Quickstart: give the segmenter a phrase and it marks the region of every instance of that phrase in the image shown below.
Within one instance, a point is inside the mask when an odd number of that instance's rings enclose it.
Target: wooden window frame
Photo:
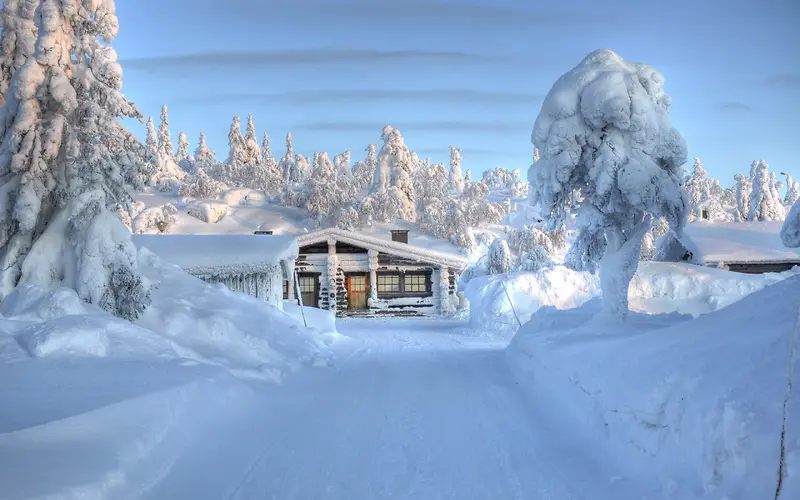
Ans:
[[[378,298],[386,300],[397,298],[425,298],[433,296],[432,287],[432,272],[424,270],[414,271],[377,271],[376,276],[376,289]],[[424,280],[425,291],[406,291],[406,284],[405,282],[406,276],[422,276]],[[381,278],[386,276],[396,276],[399,281],[399,291],[381,291],[380,286]]]

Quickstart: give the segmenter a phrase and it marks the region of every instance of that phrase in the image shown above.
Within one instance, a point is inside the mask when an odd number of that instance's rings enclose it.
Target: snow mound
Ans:
[[[560,310],[577,307],[600,293],[600,284],[597,277],[589,273],[573,271],[561,265],[534,272],[524,272],[474,278],[465,285],[464,291],[469,303],[471,324],[475,328],[500,332],[514,331],[542,307],[553,306]],[[797,269],[780,273],[756,274],[743,274],[683,263],[641,262],[629,288],[631,311],[649,313],[669,313],[674,312],[696,316],[714,311],[731,304],[752,293],[777,282],[800,273]]]
[[[686,226],[685,232],[695,243],[699,252],[694,258],[699,262],[707,263],[792,262],[800,262],[800,251],[794,248],[786,248],[781,238],[782,221],[743,222],[729,223],[712,223],[699,221]]]
[[[618,456],[626,458],[636,476],[653,477],[667,498],[749,499],[775,497],[781,449],[785,397],[789,403],[784,437],[785,461],[781,498],[800,498],[800,400],[787,389],[792,372],[797,345],[798,311],[800,304],[800,277],[793,277],[752,294],[733,305],[689,321],[688,316],[632,314],[627,322],[604,322],[595,315],[601,310],[598,299],[566,312],[544,307],[522,328],[508,347],[508,354],[519,375],[520,383],[536,393],[543,405],[560,405],[583,418],[583,423]]]
[[[187,204],[186,209],[189,215],[204,222],[211,224],[216,224],[224,218],[228,211],[228,204],[222,201],[208,200],[197,200]]]
[[[264,206],[268,201],[265,194],[262,192],[257,190],[246,188],[230,189],[222,195],[222,201],[231,207],[257,207]]]

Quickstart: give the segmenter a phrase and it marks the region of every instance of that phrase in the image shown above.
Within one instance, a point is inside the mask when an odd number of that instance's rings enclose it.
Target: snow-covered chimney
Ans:
[[[408,244],[408,236],[409,230],[391,230],[392,241],[397,242]]]

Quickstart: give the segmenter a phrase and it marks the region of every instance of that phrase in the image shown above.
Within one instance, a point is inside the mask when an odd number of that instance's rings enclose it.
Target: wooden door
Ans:
[[[368,275],[364,274],[352,274],[347,276],[348,306],[348,310],[366,310],[368,306],[368,300],[369,286]]]
[[[298,279],[302,302],[303,306],[314,307],[318,307],[319,283],[317,275],[309,274],[298,274]]]

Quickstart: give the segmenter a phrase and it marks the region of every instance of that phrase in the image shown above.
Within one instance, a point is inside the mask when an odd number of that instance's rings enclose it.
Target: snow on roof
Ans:
[[[800,249],[785,248],[780,238],[779,234],[783,221],[769,221],[765,222],[742,222],[730,223],[708,222],[697,222],[686,225],[685,233],[692,239],[701,255],[695,256],[699,263],[709,264],[716,263],[776,263],[795,262],[800,263]]]
[[[133,235],[133,240],[137,247],[146,248],[162,259],[178,266],[189,273],[198,276],[210,275],[223,276],[269,272],[283,261],[296,259],[298,255],[298,241],[294,236],[264,235],[240,235],[157,234],[159,235]]]
[[[460,256],[426,249],[403,243],[378,238],[336,228],[328,228],[316,232],[299,235],[297,239],[300,247],[306,246],[328,240],[330,238],[338,241],[388,254],[403,256],[416,261],[446,266],[460,272],[466,268],[468,260]]]

